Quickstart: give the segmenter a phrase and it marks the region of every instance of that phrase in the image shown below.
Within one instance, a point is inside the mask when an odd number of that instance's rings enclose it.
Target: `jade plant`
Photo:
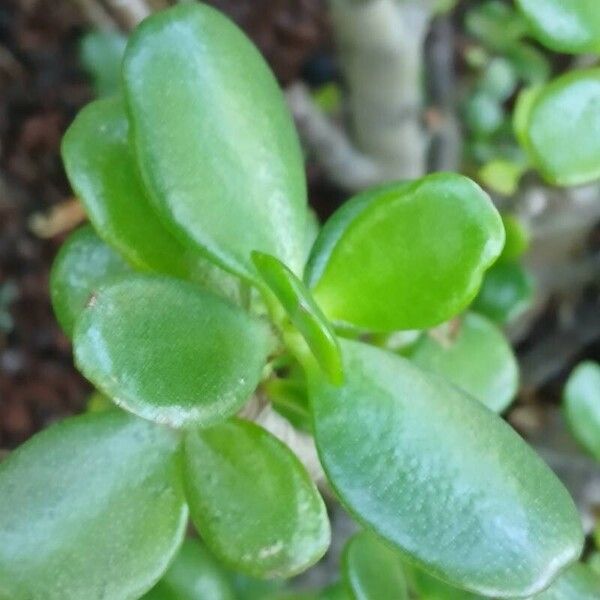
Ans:
[[[356,598],[382,599],[381,585],[396,587],[389,597],[401,598],[404,576],[393,567],[402,562],[426,579],[461,590],[458,594],[502,598],[533,596],[554,583],[578,559],[584,542],[579,516],[567,491],[534,451],[497,415],[512,401],[518,377],[511,349],[489,318],[466,310],[476,296],[486,272],[498,259],[510,261],[520,245],[513,240],[505,251],[505,226],[489,197],[467,177],[449,172],[382,185],[357,194],[320,227],[308,209],[302,151],[277,82],[256,49],[236,26],[214,9],[201,4],[182,4],[144,20],[128,40],[121,68],[120,96],[98,99],[83,109],[66,133],[62,148],[66,172],[91,221],[66,241],[52,270],[51,291],[58,320],[72,340],[77,367],[107,400],[108,407],[65,420],[36,435],[0,464],[0,598],[9,600],[125,600],[143,597],[185,598],[185,568],[209,552],[224,567],[252,578],[288,578],[309,568],[326,553],[331,535],[325,503],[299,455],[250,417],[249,405],[271,403],[314,440],[325,479],[321,487],[338,500],[364,529],[345,551],[346,587]],[[185,540],[189,518],[205,546]],[[227,597],[218,586],[207,598]],[[372,576],[381,567],[385,581]]]

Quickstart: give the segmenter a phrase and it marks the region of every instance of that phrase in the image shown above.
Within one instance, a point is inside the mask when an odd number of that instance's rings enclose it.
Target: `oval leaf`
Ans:
[[[194,262],[189,251],[164,227],[148,201],[142,185],[138,177],[133,155],[128,143],[129,127],[121,101],[117,97],[93,102],[84,108],[67,131],[62,144],[62,154],[68,176],[76,193],[81,200],[92,223],[106,241],[122,253],[132,265],[141,269],[158,271],[184,277],[190,276],[194,269]]]
[[[483,273],[500,254],[505,239],[501,219],[487,195],[475,184],[464,176],[450,174],[434,174],[412,183],[386,185],[361,194],[340,209],[325,225],[313,249],[306,276],[308,282],[313,288],[315,298],[327,316],[335,320],[371,330],[386,330],[425,328],[441,323],[458,313],[470,302],[480,286]]]
[[[142,600],[236,600],[233,590],[223,570],[203,546],[197,540],[187,539],[183,544],[175,560],[161,580],[149,593],[144,596]]]
[[[594,362],[589,361],[582,363],[573,371],[568,380],[565,390],[563,403],[566,419],[574,436],[585,449],[600,462],[600,365]]]
[[[239,420],[233,420],[215,427],[201,431],[189,431],[185,441],[185,486],[192,519],[210,549],[227,564],[237,570],[256,577],[288,577],[306,569],[320,558],[328,547],[330,536],[329,525],[324,504],[303,466],[289,449],[267,431],[252,423]]]
[[[275,258],[264,254],[254,252],[253,261],[263,280],[275,295],[285,310],[290,320],[301,333],[318,362],[331,381],[339,383],[343,380],[340,350],[338,342],[332,328],[304,285],[288,268]]]
[[[331,386],[316,371],[310,373],[310,392],[313,409],[315,438],[323,467],[340,498],[356,517],[407,554],[426,570],[456,586],[494,597],[508,597],[535,593],[547,586],[561,569],[578,557],[583,539],[578,513],[569,494],[547,466],[504,421],[467,395],[434,375],[428,375],[398,356],[358,342],[341,341],[346,382],[340,387]]]
[[[179,438],[174,432],[118,411],[71,418],[37,435],[11,455],[0,467],[0,597],[15,600],[43,599],[48,600],[130,600],[139,597],[150,588],[165,570],[181,543],[187,523],[187,512],[181,487],[178,452]]]
[[[178,427],[189,421],[206,426],[224,419],[237,411],[250,396],[258,384],[271,344],[270,332],[265,324],[210,293],[185,282],[164,277],[138,275],[102,288],[81,317],[76,328],[74,340],[76,363],[86,377],[124,409],[146,418]]]
[[[348,587],[352,590],[355,600],[408,600],[408,592],[401,559],[399,555],[380,541],[373,535],[367,532],[360,532],[350,539],[344,551],[343,560],[343,572]]]
[[[72,336],[76,321],[84,309],[95,290],[108,279],[131,272],[125,261],[99,238],[90,226],[83,226],[70,235],[61,248],[53,264],[50,277],[50,290],[53,307],[57,318],[63,330],[68,336]]]
[[[510,345],[500,330],[492,323],[485,318],[475,313],[467,313],[458,325],[458,330],[456,334],[449,332],[447,340],[439,340],[430,335],[423,335],[412,351],[410,357],[413,362],[424,369],[442,376],[476,398],[493,411],[499,413],[505,410],[513,399],[518,387],[518,366]]]
[[[517,0],[518,5],[528,21],[537,39],[549,48],[558,52],[571,53],[600,52],[600,12],[597,0]]]
[[[242,276],[255,278],[250,251],[257,250],[276,256],[296,272],[303,263],[306,214],[306,194],[303,160],[293,123],[275,79],[255,47],[231,21],[207,5],[185,4],[148,18],[131,37],[126,52],[123,69],[126,94],[131,112],[134,143],[142,176],[161,215],[179,236],[194,248],[200,247],[226,268]]]
[[[588,69],[569,73],[556,79],[543,88],[531,91],[526,91],[527,95],[515,115],[515,128],[525,149],[530,155],[531,160],[548,182],[559,185],[577,185],[593,181],[600,178],[600,69]]]

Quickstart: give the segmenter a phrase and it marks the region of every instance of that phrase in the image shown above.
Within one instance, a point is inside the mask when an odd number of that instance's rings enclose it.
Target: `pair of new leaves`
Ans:
[[[253,46],[233,24],[211,8],[185,4],[146,20],[130,39],[123,64],[124,100],[102,100],[83,110],[66,136],[63,150],[68,174],[105,246],[88,230],[78,234],[62,250],[53,275],[53,297],[60,320],[74,335],[76,361],[86,376],[118,404],[146,421],[118,412],[76,418],[38,436],[1,465],[0,528],[12,542],[0,550],[0,592],[11,598],[135,598],[160,577],[181,542],[188,508],[207,545],[236,568],[265,576],[291,574],[312,564],[326,549],[329,533],[322,502],[296,458],[264,430],[229,418],[245,403],[261,380],[267,358],[278,346],[250,286],[260,289],[285,342],[306,371],[317,450],[332,487],[357,518],[426,569],[460,587],[500,597],[530,594],[544,587],[579,553],[582,541],[577,513],[565,489],[508,425],[467,394],[400,357],[361,342],[337,339],[329,319],[353,331],[383,331],[431,327],[462,311],[476,293],[484,272],[498,256],[505,240],[501,220],[484,192],[463,176],[444,174],[364,192],[337,212],[319,233],[305,270],[309,229],[301,154],[292,123],[274,79]],[[95,291],[83,311],[90,287]]]

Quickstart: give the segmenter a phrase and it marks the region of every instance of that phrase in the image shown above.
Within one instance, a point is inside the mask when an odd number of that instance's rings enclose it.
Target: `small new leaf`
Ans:
[[[288,268],[275,258],[261,253],[253,252],[253,261],[263,280],[275,295],[285,310],[290,321],[301,333],[322,369],[334,383],[341,383],[343,377],[339,344],[332,328],[304,285]]]

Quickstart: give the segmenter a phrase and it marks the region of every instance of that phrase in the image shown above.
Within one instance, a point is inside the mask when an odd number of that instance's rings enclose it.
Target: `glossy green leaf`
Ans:
[[[493,597],[508,597],[536,593],[548,585],[560,570],[579,556],[583,540],[579,515],[565,488],[545,464],[507,424],[474,399],[433,374],[425,373],[403,358],[359,342],[341,341],[346,382],[340,387],[329,385],[316,369],[310,373],[309,387],[313,410],[315,439],[322,465],[339,498],[358,519],[409,556],[418,565],[455,586]]]
[[[515,396],[518,386],[518,366],[510,345],[500,330],[489,320],[475,313],[467,313],[458,326],[458,331],[454,336],[450,332],[447,341],[441,342],[429,335],[422,336],[410,355],[412,361],[424,369],[440,375],[481,401],[485,405],[494,412],[501,413],[509,406]]]
[[[158,584],[147,594],[143,598],[143,600],[237,600],[232,587],[224,571],[201,543],[192,539],[187,539],[183,544],[175,560]]]
[[[259,382],[271,345],[271,337],[267,325],[209,292],[185,282],[164,277],[137,275],[104,287],[95,297],[79,320],[74,337],[76,363],[86,377],[121,407],[142,417],[178,427],[193,421],[205,426],[221,421],[236,412],[250,396]]]
[[[471,309],[486,316],[493,321],[499,324],[507,323],[519,317],[532,303],[534,292],[534,286],[532,278],[521,264],[515,261],[497,263],[487,272],[478,295],[471,306]]]
[[[564,411],[569,426],[574,436],[585,449],[600,462],[600,365],[594,362],[586,361],[577,366],[568,379],[564,394]]]
[[[425,328],[441,323],[461,311],[476,294],[485,270],[496,260],[504,243],[504,233],[500,217],[487,195],[468,178],[454,174],[439,173],[410,183],[388,184],[360,194],[336,212],[325,225],[313,248],[306,275],[307,282],[313,288],[314,296],[326,315],[332,319],[368,329],[383,331],[387,330]]]
[[[159,212],[181,239],[195,248],[201,248],[222,266],[244,277],[255,278],[251,255],[253,249],[274,255],[297,273],[303,262],[306,214],[306,195],[303,159],[292,119],[274,77],[255,47],[233,23],[211,7],[200,4],[184,4],[154,15],[145,21],[130,38],[124,59],[123,73],[133,132],[133,139],[143,179]]]
[[[83,226],[70,235],[61,248],[53,264],[50,277],[50,290],[53,307],[57,318],[63,330],[68,336],[72,336],[76,321],[84,309],[90,298],[103,282],[131,271],[125,261],[99,238],[90,226]]]
[[[117,411],[71,418],[35,436],[0,465],[0,598],[16,600],[135,600],[148,590],[166,569],[183,538],[187,522],[187,511],[181,487],[179,439],[173,431]]]
[[[573,53],[600,52],[600,12],[597,0],[517,0],[517,4],[527,19],[536,38],[547,47],[558,52]]]
[[[515,129],[521,142],[528,153],[532,162],[548,182],[559,185],[577,185],[593,181],[600,178],[600,68],[571,72],[556,79],[536,92],[529,92],[517,110],[515,117]]]
[[[252,423],[239,420],[232,420],[212,428],[189,431],[185,441],[185,485],[192,519],[209,548],[222,560],[234,569],[256,577],[288,577],[306,569],[322,556],[329,545],[330,531],[324,503],[301,463],[285,445],[265,430]]]
[[[581,563],[577,563],[564,572],[548,589],[529,600],[598,600],[600,597],[600,575],[595,572],[588,566]]]
[[[101,96],[117,93],[120,86],[120,70],[122,58],[127,40],[125,36],[117,32],[111,31],[93,31],[86,34],[81,40],[80,53],[80,59],[83,66],[90,76],[93,82],[96,95]]]
[[[62,145],[62,154],[68,176],[76,193],[81,200],[91,221],[104,240],[119,251],[135,267],[145,270],[157,271],[182,277],[191,277],[198,259],[164,227],[149,202],[138,176],[134,158],[128,143],[129,127],[121,101],[115,97],[96,101],[86,106],[78,115],[66,133]]]
[[[360,532],[352,537],[347,544],[343,556],[343,571],[347,586],[351,589],[355,600],[408,600],[408,591],[400,555],[380,541],[372,534],[368,532]]]
[[[252,254],[254,263],[262,279],[269,287],[284,308],[289,319],[302,335],[323,370],[333,382],[341,382],[343,378],[339,346],[335,333],[320,309],[316,304],[302,281],[297,278],[287,267],[274,257],[256,252]]]

